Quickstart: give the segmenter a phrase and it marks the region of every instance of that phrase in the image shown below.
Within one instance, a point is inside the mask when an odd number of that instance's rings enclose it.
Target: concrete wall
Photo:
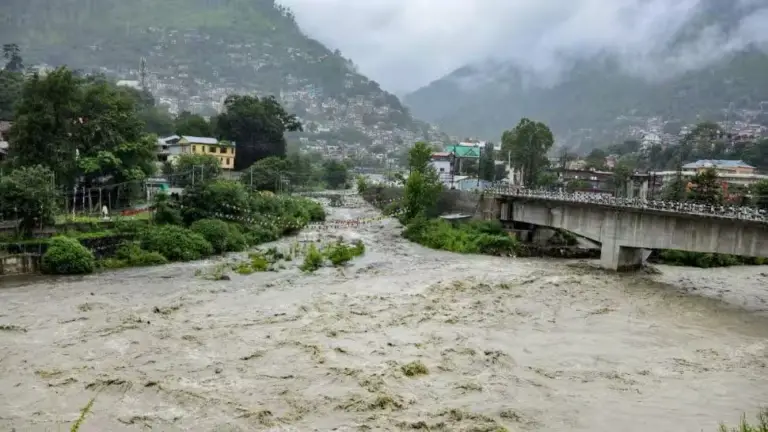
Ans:
[[[602,253],[614,256],[600,259],[608,266],[613,268],[637,265],[647,254],[633,249],[675,249],[697,252],[730,254],[746,256],[768,256],[768,224],[752,221],[737,221],[722,218],[671,213],[658,211],[609,207],[591,204],[569,203],[528,198],[518,199],[511,200],[512,220],[543,226],[565,229],[579,235],[602,243]]]
[[[9,275],[17,275],[30,274],[38,272],[40,264],[40,255],[27,255],[23,254],[21,255],[8,255],[0,257],[0,275],[4,276]]]

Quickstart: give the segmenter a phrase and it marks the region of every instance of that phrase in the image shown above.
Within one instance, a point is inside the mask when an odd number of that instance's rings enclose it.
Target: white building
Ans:
[[[454,178],[453,171],[453,155],[448,152],[439,152],[434,154],[433,152],[430,163],[435,169],[442,183],[449,188],[453,185]]]

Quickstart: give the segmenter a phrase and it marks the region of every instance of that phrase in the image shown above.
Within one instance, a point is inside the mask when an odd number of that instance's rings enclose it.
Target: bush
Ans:
[[[149,266],[166,264],[168,261],[164,256],[157,252],[151,252],[144,250],[135,242],[125,242],[117,249],[115,256],[118,260],[124,261],[129,266]]]
[[[704,253],[675,250],[664,250],[659,253],[659,261],[665,264],[677,266],[683,266],[703,268],[724,267],[739,265],[750,265],[755,264],[760,265],[764,260],[760,258],[741,257],[733,255],[723,254]]]
[[[201,235],[188,229],[173,225],[164,225],[154,227],[144,232],[141,236],[140,243],[142,249],[152,252],[158,252],[170,261],[189,261],[203,258],[213,254],[214,250],[212,245]]]
[[[220,254],[228,251],[228,241],[231,234],[231,230],[228,224],[222,220],[214,219],[200,219],[191,224],[190,229],[196,233],[200,234],[204,238],[212,245],[214,253]]]
[[[51,239],[47,250],[42,259],[42,272],[49,274],[58,274],[62,275],[73,274],[87,274],[93,272],[95,265],[95,259],[93,253],[82,245],[75,239],[64,236],[56,236]]]
[[[340,241],[339,241],[328,246],[323,250],[323,255],[335,266],[340,266],[350,261],[354,258],[363,254],[365,250],[364,244],[358,240],[352,245],[348,245]]]
[[[468,222],[455,225],[440,219],[426,219],[422,217],[417,217],[409,223],[403,233],[405,238],[431,248],[460,253],[468,253],[507,256],[515,254],[518,247],[517,241],[505,232],[500,224],[496,222]]]
[[[280,238],[280,231],[273,224],[266,222],[243,226],[245,240],[249,246],[254,246],[269,242],[274,241]]]
[[[239,225],[232,223],[228,223],[227,247],[227,251],[232,252],[238,252],[242,251],[246,249],[248,245],[246,238],[241,229]]]
[[[320,252],[314,244],[310,244],[305,257],[304,261],[300,267],[301,270],[307,272],[313,272],[315,271],[323,266],[324,258],[323,254]]]
[[[357,177],[356,181],[356,185],[358,194],[364,194],[368,187],[368,185],[365,177],[361,175]]]

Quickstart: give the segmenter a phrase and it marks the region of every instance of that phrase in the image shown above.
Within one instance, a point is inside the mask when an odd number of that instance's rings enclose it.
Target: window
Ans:
[[[445,168],[442,168],[442,167],[438,170],[442,173],[443,172],[445,172]]]
[[[226,158],[226,162],[225,163],[226,165],[230,165],[230,158]]]
[[[222,146],[222,147],[219,148],[219,152],[222,154],[225,154],[227,149],[225,149],[227,148]]]
[[[209,152],[211,153],[215,153],[216,149],[214,146],[209,146]]]
[[[193,145],[192,148],[193,152],[196,152],[197,150],[197,149],[196,145]]]

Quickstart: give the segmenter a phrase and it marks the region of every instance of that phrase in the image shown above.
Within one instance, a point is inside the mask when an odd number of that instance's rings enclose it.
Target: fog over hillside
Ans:
[[[531,71],[543,82],[555,82],[574,60],[601,53],[611,53],[621,59],[622,69],[649,78],[658,78],[708,65],[753,43],[764,44],[768,38],[768,0],[575,0],[568,2],[557,0],[530,1],[526,0],[373,0],[362,2],[351,0],[283,0],[284,4],[294,9],[299,22],[306,31],[352,58],[364,72],[390,90],[401,92],[414,90],[464,65],[498,67],[498,61],[509,61]]]

